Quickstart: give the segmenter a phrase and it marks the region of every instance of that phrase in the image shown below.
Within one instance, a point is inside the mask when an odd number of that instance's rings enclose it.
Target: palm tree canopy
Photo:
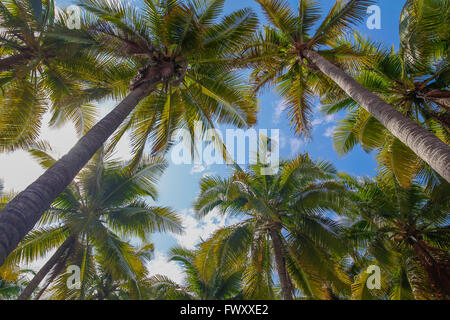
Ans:
[[[318,72],[314,65],[305,60],[302,53],[305,49],[314,49],[340,67],[345,70],[357,68],[373,54],[373,48],[366,43],[361,43],[357,46],[350,46],[344,41],[345,33],[364,18],[368,6],[375,2],[370,0],[337,1],[320,23],[321,16],[319,2],[312,0],[300,0],[297,10],[291,8],[286,0],[257,0],[270,24],[254,36],[249,44],[244,46],[242,51],[245,65],[250,66],[253,70],[252,76],[254,90],[258,91],[268,85],[274,84],[276,89],[283,98],[288,115],[292,125],[297,133],[309,134],[310,127],[309,122],[313,108],[313,99],[316,94],[320,95],[336,87],[332,81]]]
[[[216,209],[225,214],[236,215],[242,219],[241,223],[219,230],[204,246],[205,253],[221,252],[218,258],[229,269],[239,261],[246,267],[244,278],[245,295],[255,298],[273,298],[273,288],[270,239],[275,235],[269,232],[274,229],[281,239],[284,255],[289,273],[296,287],[307,297],[319,297],[325,294],[323,283],[320,279],[326,278],[344,291],[347,280],[338,273],[339,267],[333,263],[332,255],[345,255],[346,247],[341,237],[341,226],[325,215],[330,211],[339,212],[345,204],[347,191],[344,185],[340,184],[335,170],[332,165],[324,161],[311,161],[308,155],[300,155],[295,160],[281,162],[279,174],[267,176],[261,174],[262,165],[252,166],[248,171],[237,168],[230,178],[208,177],[202,179],[200,196],[196,200],[194,207],[199,216],[203,216]]]
[[[434,261],[436,267],[445,270],[449,269],[448,248],[449,239],[448,216],[450,200],[448,186],[438,185],[431,191],[426,191],[420,184],[413,184],[408,188],[404,189],[395,184],[387,184],[380,181],[371,181],[367,179],[361,182],[354,180],[350,183],[357,188],[355,206],[348,207],[348,213],[351,217],[356,218],[347,231],[348,237],[356,249],[363,253],[365,259],[358,260],[366,269],[368,265],[376,263],[384,270],[384,278],[383,289],[378,296],[367,290],[364,280],[364,276],[360,276],[354,285],[354,297],[361,299],[386,297],[392,299],[430,299],[437,291],[435,287],[430,286],[433,282],[421,256],[425,252]]]
[[[256,101],[247,88],[243,76],[228,61],[228,57],[236,50],[237,46],[245,40],[255,31],[258,21],[255,14],[249,9],[242,9],[219,19],[224,6],[225,0],[211,1],[161,1],[157,0],[145,1],[141,11],[117,1],[84,0],[80,5],[93,15],[90,30],[97,41],[102,44],[103,51],[121,61],[131,61],[134,70],[133,77],[124,78],[119,86],[128,87],[131,80],[131,89],[145,84],[157,70],[163,77],[154,92],[141,102],[118,131],[113,141],[112,148],[126,131],[131,130],[131,142],[137,164],[148,144],[154,153],[164,151],[176,141],[173,135],[177,129],[187,129],[193,134],[196,121],[201,121],[203,131],[214,127],[215,123],[225,123],[247,128],[256,122]]]
[[[6,264],[27,263],[43,257],[51,250],[58,247],[67,240],[74,238],[66,255],[52,271],[59,274],[65,265],[78,265],[83,271],[83,287],[86,291],[89,284],[94,281],[100,265],[104,273],[115,279],[123,279],[137,283],[137,279],[145,277],[146,271],[142,258],[149,258],[144,255],[137,254],[138,250],[128,242],[133,239],[140,239],[145,245],[151,232],[182,232],[180,217],[171,209],[147,204],[149,200],[155,200],[157,195],[156,184],[167,164],[160,158],[148,158],[138,166],[130,168],[128,164],[108,159],[109,155],[100,150],[67,189],[59,196],[51,207],[43,216],[36,227],[25,238],[18,247],[8,258]],[[46,143],[42,142],[35,145],[30,151],[31,155],[37,159],[44,168],[50,166],[56,161],[48,152],[52,150]],[[67,274],[63,274],[56,279],[56,295],[68,297],[79,296],[80,292],[68,290],[65,281]]]
[[[54,1],[4,0],[0,4],[0,152],[29,147],[39,135],[43,115],[49,111],[51,115],[50,125],[59,125],[69,120],[73,122],[79,134],[85,133],[96,121],[96,107],[84,101],[69,104],[67,100],[71,96],[78,96],[82,90],[93,85],[93,81],[99,79],[103,72],[95,75],[94,70],[105,68],[105,63],[98,60],[92,50],[96,42],[83,29],[70,29],[65,25],[66,18],[64,14],[59,14],[55,9]]]
[[[205,272],[205,261],[200,259],[196,250],[188,250],[181,247],[174,247],[170,252],[169,261],[174,261],[178,263],[183,267],[186,277],[185,284],[181,285],[174,282],[165,276],[159,275],[154,276],[149,279],[149,283],[154,291],[154,295],[158,299],[195,300],[228,300],[242,298],[241,287],[242,271],[238,270],[226,270],[220,265],[216,263],[214,268],[209,264],[214,270],[210,273]]]

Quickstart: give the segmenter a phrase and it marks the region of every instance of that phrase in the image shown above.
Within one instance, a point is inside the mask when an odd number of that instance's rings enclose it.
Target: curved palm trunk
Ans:
[[[54,272],[50,278],[48,280],[46,284],[38,293],[34,298],[34,300],[40,300],[41,297],[47,289],[49,285],[53,282],[58,275],[60,273]]]
[[[24,290],[20,295],[17,300],[28,300],[37,287],[61,258],[70,247],[75,239],[75,236],[72,235],[63,242],[63,243],[50,258],[33,278]]]
[[[31,58],[31,54],[24,52],[26,53],[20,53],[16,55],[14,55],[1,59],[0,60],[0,72],[8,71],[12,70],[18,65],[22,64],[26,62]]]
[[[70,183],[91,158],[121,124],[141,100],[149,94],[162,77],[154,75],[153,79],[135,89],[113,110],[101,120],[84,136],[78,142],[66,155],[59,160],[35,181],[13,199],[7,205],[0,213],[0,267],[4,262],[7,256],[16,248],[18,244],[32,228],[56,198]]]
[[[418,155],[422,159],[426,162],[445,179],[450,183],[450,147],[434,135],[398,111],[392,106],[385,102],[376,95],[361,85],[355,80],[333,64],[313,50],[304,50],[303,55],[323,73],[331,79],[353,99],[386,127],[390,132]]]
[[[282,253],[282,249],[281,240],[279,235],[277,231],[273,229],[270,229],[270,233],[273,244],[276,265],[283,296],[283,300],[293,300],[293,293],[292,286],[286,266],[286,263]]]

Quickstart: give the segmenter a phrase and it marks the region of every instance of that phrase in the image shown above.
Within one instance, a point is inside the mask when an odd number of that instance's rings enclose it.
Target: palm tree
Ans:
[[[326,285],[344,290],[350,286],[338,274],[339,268],[333,259],[333,254],[345,254],[346,248],[340,237],[340,226],[324,214],[329,210],[339,211],[345,202],[346,189],[337,181],[335,169],[328,162],[314,162],[306,155],[300,155],[294,160],[281,162],[279,173],[272,176],[261,175],[262,165],[253,165],[247,172],[237,167],[230,178],[210,177],[203,178],[201,182],[201,192],[195,203],[194,208],[200,217],[205,216],[213,210],[218,210],[224,214],[236,215],[242,217],[242,222],[218,231],[204,247],[205,254],[209,252],[227,252],[221,254],[220,261],[230,269],[239,260],[246,265],[244,279],[244,294],[250,297],[270,297],[272,283],[272,256],[274,259],[283,297],[286,300],[294,298],[294,287],[300,290],[308,297],[323,297]]]
[[[44,113],[49,111],[52,117],[50,123],[56,125],[68,120],[72,120],[80,135],[84,134],[95,122],[95,106],[87,104],[77,104],[61,103],[65,96],[75,95],[88,84],[90,79],[99,78],[97,74],[93,77],[92,70],[103,66],[102,62],[96,60],[90,51],[95,43],[88,33],[82,30],[70,30],[64,23],[64,16],[59,16],[59,21],[55,21],[58,16],[55,12],[54,0],[41,1],[37,0],[7,0],[0,3],[0,83],[1,90],[0,97],[0,151],[10,151],[20,148],[25,148],[34,142],[38,135]]]
[[[2,53],[8,55],[0,60],[0,72],[13,70],[13,69],[29,62],[33,59],[40,50],[36,46],[42,45],[47,39],[43,39],[42,43],[32,41],[38,40],[34,31],[46,31],[45,29],[54,23],[55,15],[54,5],[53,1],[32,1],[8,1],[2,2],[0,9],[2,18],[1,20],[2,26],[2,31],[5,32],[4,28],[6,27],[6,34],[2,34]],[[45,52],[43,56],[50,58],[49,52]],[[39,37],[45,38],[45,35],[39,34]]]
[[[5,299],[14,299],[18,297],[20,293],[24,288],[27,283],[26,273],[32,273],[32,270],[21,270],[18,265],[12,265],[10,266],[4,266],[0,267],[0,300]],[[4,192],[4,187],[0,179],[0,208],[4,207],[12,196]]]
[[[182,228],[179,218],[170,208],[151,206],[144,202],[144,197],[155,199],[157,194],[155,183],[166,166],[165,162],[157,158],[147,159],[137,167],[130,168],[125,164],[109,159],[100,151],[65,191],[59,195],[54,203],[41,219],[37,228],[33,229],[7,259],[7,264],[27,263],[48,254],[52,249],[56,250],[22,293],[18,299],[28,299],[42,280],[50,273],[45,289],[56,277],[65,272],[65,267],[72,264],[82,267],[82,287],[85,291],[92,279],[96,264],[102,267],[111,277],[132,281],[137,279],[137,273],[145,270],[135,249],[126,241],[126,237],[137,237],[146,243],[149,233],[156,231],[182,232]],[[38,159],[43,167],[48,167],[57,161],[48,154],[45,143],[40,143],[29,152]]]
[[[236,72],[228,68],[220,61],[255,30],[257,21],[254,13],[247,9],[237,11],[217,22],[218,15],[222,12],[224,1],[146,1],[143,9],[138,12],[131,7],[114,2],[98,0],[86,0],[81,4],[88,10],[96,14],[101,20],[94,21],[90,30],[97,40],[105,45],[105,52],[118,61],[131,59],[137,67],[143,66],[138,78],[134,81],[130,92],[118,106],[92,128],[72,149],[69,153],[58,161],[24,191],[14,198],[0,214],[0,265],[4,262],[9,253],[13,250],[80,170],[140,103],[142,108],[152,109],[154,101],[164,92],[166,97],[175,97],[166,101],[163,111],[153,113],[162,115],[162,119],[154,119],[159,125],[158,135],[171,132],[171,128],[181,123],[172,123],[183,115],[186,123],[190,125],[196,120],[201,120],[211,126],[214,120],[236,124],[241,127],[254,124],[256,111],[255,102],[249,102],[245,89]],[[151,130],[153,126],[151,120],[139,118],[139,128]],[[186,88],[181,94],[176,87]],[[189,106],[184,108],[173,109],[174,106]],[[155,106],[161,108],[161,103]]]
[[[403,187],[408,187],[412,180],[417,177],[431,184],[438,183],[442,179],[428,165],[398,139],[394,136],[377,120],[350,98],[333,98],[323,100],[326,104],[322,109],[328,113],[334,113],[346,108],[350,111],[344,119],[338,122],[334,132],[334,146],[339,154],[345,154],[349,152],[359,143],[366,152],[376,150],[380,168],[380,176],[387,178],[395,178]],[[444,73],[442,69],[435,70],[430,64],[428,73],[430,76],[424,81],[418,81],[424,78],[424,72],[412,73],[404,70],[405,62],[398,54],[388,53],[367,70],[358,75],[356,79],[367,88],[380,95],[385,100],[396,106],[405,114],[448,144],[450,136],[445,118],[448,112],[441,113],[439,105],[428,99],[424,91],[431,92],[431,87],[436,87],[441,81],[440,77],[430,85],[424,85],[432,78],[436,78],[435,74]],[[419,87],[422,82],[424,84],[423,89]]]
[[[416,29],[414,40],[415,45],[419,45],[417,38],[422,40],[420,47],[421,53],[417,54],[419,50],[415,49],[416,56],[411,57],[410,43],[404,40],[399,53],[389,52],[381,53],[375,58],[356,75],[356,80],[370,90],[392,105],[397,106],[398,110],[409,117],[448,144],[450,136],[449,132],[450,116],[448,105],[444,100],[449,94],[447,81],[449,69],[446,63],[447,57],[435,52],[439,46],[435,43],[431,46],[424,37],[430,30],[423,31],[419,34]],[[387,178],[394,177],[403,187],[408,187],[412,180],[417,176],[431,185],[438,182],[440,178],[410,149],[394,136],[378,121],[352,99],[342,95],[330,94],[323,99],[322,103],[326,104],[323,109],[329,114],[345,109],[352,110],[345,119],[339,122],[336,128],[334,136],[334,145],[339,154],[344,154],[352,150],[358,142],[367,152],[377,149],[380,166],[380,176]],[[424,20],[429,12],[424,12],[429,1],[425,1],[423,9],[408,13],[408,6],[403,10],[402,19],[403,24],[413,19],[414,15],[420,15]],[[404,39],[411,36],[412,30],[403,26],[400,37]],[[431,12],[445,12],[444,1]],[[439,34],[437,30],[431,30],[435,34]],[[436,5],[438,2],[430,1]],[[420,25],[424,24],[423,20]]]
[[[113,270],[108,265],[104,265],[105,261],[99,256],[95,258],[92,264],[92,268],[89,272],[89,280],[82,284],[81,290],[68,290],[67,283],[69,279],[67,274],[62,274],[56,279],[53,287],[49,290],[52,294],[51,299],[63,300],[72,299],[95,300],[148,300],[150,297],[147,292],[147,284],[146,279],[148,276],[148,271],[145,264],[150,261],[153,255],[154,248],[153,244],[147,244],[138,248],[130,246],[124,250],[129,252],[124,257],[130,265],[129,271],[121,274]],[[133,276],[130,279],[130,270]],[[41,292],[36,298],[40,297]]]
[[[450,149],[448,145],[407,117],[360,84],[348,74],[342,66],[352,64],[349,60],[359,57],[363,52],[341,45],[339,38],[355,24],[361,22],[368,6],[375,2],[371,0],[354,0],[346,1],[338,0],[313,34],[311,30],[320,17],[319,8],[315,0],[300,0],[298,10],[294,11],[284,0],[256,0],[261,6],[267,18],[274,27],[266,27],[264,32],[256,37],[252,43],[243,50],[243,55],[248,64],[254,67],[254,76],[257,88],[272,82],[278,85],[279,90],[286,101],[291,118],[296,124],[298,132],[304,130],[311,107],[313,93],[321,86],[317,83],[324,77],[328,78],[325,83],[332,81],[378,121],[397,138],[428,164],[446,180],[450,182]],[[320,73],[324,75],[311,77],[310,72]]]
[[[449,44],[448,40],[450,36],[448,29],[448,20],[450,12],[450,4],[448,0],[439,1],[429,0],[407,0],[402,11],[400,21],[400,42],[402,55],[405,57],[405,63],[413,66],[426,57],[433,57],[437,59],[448,59],[448,48]],[[441,91],[428,95],[428,98],[433,98],[437,103],[439,100],[448,105],[449,101],[449,94]],[[440,77],[440,74],[435,75]]]
[[[357,217],[347,233],[356,251],[363,249],[370,260],[364,264],[379,264],[384,272],[385,286],[382,292],[392,299],[421,299],[426,298],[449,299],[450,281],[448,276],[450,269],[450,261],[448,253],[448,239],[449,231],[447,222],[449,209],[450,197],[448,185],[443,184],[435,187],[432,191],[426,192],[423,187],[415,183],[406,189],[402,188],[395,184],[387,184],[380,181],[366,180],[362,182],[352,181],[357,190],[355,206],[348,206],[349,212],[352,217]],[[356,296],[363,297],[368,293],[365,287],[365,280],[360,276],[354,286]],[[391,279],[390,284],[386,278]]]
[[[183,266],[186,276],[185,285],[180,285],[174,282],[167,277],[160,275],[155,275],[147,280],[156,299],[183,300],[227,300],[242,299],[241,285],[242,271],[231,270],[227,271],[220,265],[214,264],[213,270],[209,273],[205,273],[203,270],[204,261],[199,261],[197,252],[188,250],[180,247],[176,247],[171,249],[169,261],[174,261],[179,263]]]
[[[147,280],[148,274],[145,264],[153,258],[154,246],[153,244],[147,244],[138,248],[134,251],[134,255],[140,259],[138,260],[140,272],[137,273],[137,278],[132,281],[126,278],[119,278],[112,275],[108,268],[105,268],[100,265],[97,265],[93,279],[90,283],[89,287],[86,287],[86,291],[84,295],[86,300],[148,300],[150,299]],[[61,296],[61,292],[55,297],[60,298],[65,298],[67,294]]]

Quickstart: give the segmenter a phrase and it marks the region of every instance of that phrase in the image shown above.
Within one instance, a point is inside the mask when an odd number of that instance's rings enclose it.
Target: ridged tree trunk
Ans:
[[[65,253],[69,250],[75,239],[75,235],[72,235],[63,242],[63,243],[50,258],[41,268],[38,272],[33,278],[24,290],[20,295],[17,300],[28,300],[31,296],[34,291],[51,270],[58,262]]]
[[[283,256],[282,249],[281,240],[277,230],[273,229],[270,229],[270,235],[272,240],[274,251],[276,265],[282,292],[284,300],[293,300],[293,291],[291,282],[288,273],[285,260]]]
[[[392,106],[385,102],[375,94],[365,88],[349,75],[316,52],[312,50],[304,50],[303,55],[306,59],[332,80],[362,107],[378,120],[382,124],[396,137],[412,150],[445,179],[450,183],[450,147],[434,135],[398,111]]]
[[[0,266],[4,263],[5,259],[17,246],[24,237],[34,226],[58,195],[66,188],[79,172],[126,118],[141,100],[154,90],[155,85],[161,79],[161,75],[153,77],[151,83],[142,85],[135,89],[113,110],[101,120],[84,136],[78,142],[66,155],[59,160],[35,181],[13,199],[7,205],[0,213]]]
[[[53,272],[53,273],[49,279],[47,280],[46,285],[42,288],[41,289],[38,293],[34,298],[34,300],[40,300],[40,299],[49,286],[55,279],[59,274],[60,273]]]

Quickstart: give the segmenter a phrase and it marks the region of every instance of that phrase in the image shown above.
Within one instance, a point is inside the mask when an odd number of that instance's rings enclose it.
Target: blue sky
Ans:
[[[186,235],[176,237],[158,234],[151,236],[157,251],[155,260],[149,267],[152,273],[163,273],[179,281],[181,280],[181,271],[178,266],[167,262],[166,257],[167,249],[179,243],[191,248],[201,238],[205,238],[216,229],[232,222],[214,215],[201,222],[194,219],[190,210],[192,204],[199,191],[199,180],[204,174],[227,175],[230,170],[224,165],[215,165],[197,170],[191,165],[177,165],[171,164],[160,181],[158,205],[169,206],[177,210],[182,214],[186,227]],[[376,164],[373,154],[367,154],[358,147],[350,154],[340,158],[333,149],[331,134],[333,127],[343,114],[333,117],[325,117],[318,112],[320,106],[317,102],[313,122],[312,141],[306,142],[300,137],[294,135],[284,112],[280,109],[282,98],[268,90],[265,94],[259,97],[260,107],[256,129],[280,129],[280,156],[284,158],[293,157],[299,153],[308,152],[313,159],[327,160],[333,163],[339,171],[343,171],[358,176],[373,176],[376,172]],[[377,4],[381,10],[381,29],[369,30],[366,26],[365,22],[357,28],[362,34],[373,40],[382,41],[387,48],[393,45],[398,49],[398,24],[400,13],[405,1],[401,0],[380,0]],[[0,166],[6,170],[0,173],[0,178],[4,178],[7,189],[15,186],[17,192],[25,185],[32,182],[39,172],[30,161],[24,166],[24,170],[20,173],[13,169],[26,156],[20,152],[15,155],[0,155]],[[227,0],[225,8],[225,13],[245,7],[251,7],[258,13],[263,23],[265,23],[258,5],[253,1],[247,0]],[[62,147],[71,146],[76,139],[68,128],[67,134],[45,129],[44,136],[51,140],[55,136],[59,136],[63,154],[67,150]],[[324,13],[335,3],[331,0],[320,0]],[[114,106],[113,102],[100,104],[104,115],[108,109]],[[69,0],[61,0],[56,2],[63,8],[68,4],[76,2]],[[296,6],[298,1],[290,0],[291,6]],[[8,170],[15,171],[15,176],[8,175]]]

